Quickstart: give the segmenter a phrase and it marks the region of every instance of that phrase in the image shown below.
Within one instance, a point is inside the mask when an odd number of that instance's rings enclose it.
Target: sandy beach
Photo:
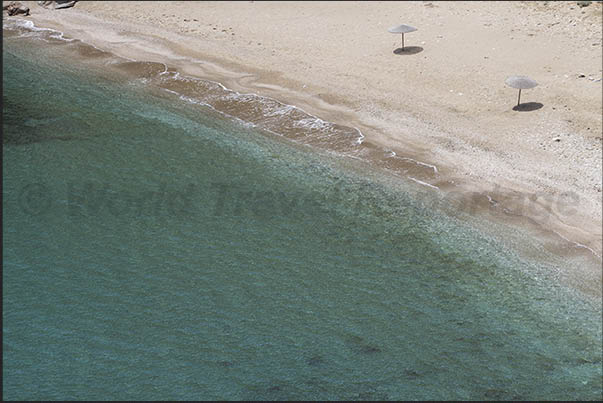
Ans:
[[[52,401],[78,400],[393,401],[601,401],[603,396],[602,235],[602,3],[582,2],[38,2],[5,4],[3,20],[3,330],[4,338],[3,395],[7,400]],[[505,84],[515,75],[530,77],[539,84],[521,92]],[[405,36],[405,50],[401,51],[401,36],[387,30],[404,23],[419,28]]]
[[[165,63],[186,74],[215,80],[236,91],[258,93],[297,106],[327,121],[360,128],[367,142],[437,167],[437,173],[423,181],[444,191],[480,192],[512,217],[524,217],[566,244],[568,252],[593,254],[599,268],[594,277],[600,289],[600,262],[602,243],[602,158],[602,31],[602,5],[600,1],[583,8],[572,2],[90,2],[78,2],[73,9],[47,10],[30,1],[30,18],[37,26],[53,28],[123,57]],[[538,103],[532,111],[513,111],[518,91],[505,85],[505,78],[511,75],[526,75],[536,80],[540,86],[522,93],[522,102]],[[411,51],[397,55],[401,37],[388,33],[387,28],[403,23],[418,27],[418,31],[406,35],[405,44]]]

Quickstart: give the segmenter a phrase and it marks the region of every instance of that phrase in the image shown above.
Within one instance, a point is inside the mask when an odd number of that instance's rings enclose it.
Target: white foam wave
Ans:
[[[181,76],[180,78],[180,73],[176,71],[171,71],[171,72],[166,70],[165,72],[159,73],[159,76],[163,76],[168,75],[168,76],[164,78],[167,80],[180,80],[185,81],[187,80],[182,80]]]
[[[492,206],[494,206],[498,205],[498,202],[491,197],[491,196],[486,194],[486,196],[489,202]]]
[[[234,91],[229,89],[221,83],[216,81],[207,80],[205,81],[209,81],[214,83],[218,85],[224,90],[229,91]]]
[[[564,240],[571,243],[577,248],[583,248],[588,250],[589,251],[600,260],[602,260],[602,256],[598,254],[591,248],[585,245],[575,241],[573,241],[564,236],[558,232],[554,230],[552,230],[554,233]]]
[[[194,98],[181,95],[173,91],[169,91],[179,95],[180,95],[180,99],[192,104],[194,104],[206,106],[210,107],[214,110],[213,106],[207,103]]]
[[[406,157],[396,157],[403,160],[407,160],[412,162],[418,165],[425,166],[430,168],[433,169],[434,173],[438,173],[438,170],[436,166],[434,165],[419,161],[412,158]]]
[[[65,39],[63,32],[58,32],[58,33],[50,35],[53,39],[59,39],[67,42],[71,42],[75,40],[76,39],[66,38]]]
[[[168,73],[168,68],[167,64],[163,63],[160,63],[164,65],[164,71],[158,74],[161,76]]]
[[[398,158],[398,159],[410,161],[418,165],[419,165],[431,168],[434,172],[434,173],[438,173],[438,170],[436,166],[431,164],[426,163],[409,157],[398,157],[396,152],[392,150],[386,150],[386,151],[389,155],[386,156],[386,158]]]
[[[407,177],[410,179],[419,184],[430,187],[435,189],[440,190],[439,187],[436,186],[425,182],[412,177]]]
[[[322,132],[327,136],[333,135],[335,125],[307,112],[303,109],[297,106],[283,103],[275,99],[254,93],[243,93],[228,88],[221,83],[217,81],[186,76],[181,76],[177,73],[171,78],[186,81],[201,81],[211,83],[217,85],[223,89],[227,94],[221,97],[222,99],[243,101],[244,102],[258,102],[269,106],[271,110],[264,112],[264,117],[270,117],[290,114],[294,111],[298,111],[309,117],[294,121],[293,126],[306,129],[318,130]],[[363,143],[365,136],[357,127],[352,127],[359,133],[355,143],[359,145]],[[274,104],[279,105],[276,109],[272,109]],[[227,114],[223,114],[231,117],[235,117]]]
[[[13,21],[16,26],[27,29],[31,31],[38,32],[47,31],[53,33],[49,36],[54,39],[58,39],[69,42],[73,41],[75,39],[65,38],[63,32],[55,29],[39,27],[36,26],[32,20],[26,20],[18,18],[14,18],[9,21]]]
[[[177,92],[166,88],[163,88],[161,89],[172,94],[180,96],[181,95]]]
[[[33,30],[37,30],[35,29],[41,30],[41,28],[36,28],[34,23],[32,22],[34,21],[20,19],[18,18],[12,18],[14,19],[9,19],[8,18],[7,23],[13,22],[12,23],[18,27],[22,27],[27,28]]]
[[[248,127],[253,128],[258,126],[252,122],[246,121],[237,117],[233,117],[234,119],[242,125],[246,127]]]
[[[325,131],[332,131],[332,124],[321,119],[316,117],[311,116],[311,117],[306,118],[295,121],[293,125],[296,127],[311,129],[315,129]]]
[[[357,145],[361,145],[363,143],[365,136],[363,134],[358,128],[354,127],[354,129],[358,132],[359,136],[356,142]]]
[[[285,105],[282,107],[280,107],[272,111],[265,113],[265,116],[269,117],[276,116],[281,116],[289,114],[289,113],[295,109],[295,107],[291,105]]]

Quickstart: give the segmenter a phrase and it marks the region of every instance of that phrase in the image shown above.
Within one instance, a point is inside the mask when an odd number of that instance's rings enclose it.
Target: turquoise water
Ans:
[[[601,308],[544,276],[548,269],[525,261],[497,241],[455,218],[430,209],[410,185],[392,186],[369,173],[362,175],[339,159],[256,130],[204,107],[146,88],[143,82],[93,74],[84,62],[65,63],[66,49],[10,36],[4,39],[3,104],[3,389],[7,399],[601,399]]]

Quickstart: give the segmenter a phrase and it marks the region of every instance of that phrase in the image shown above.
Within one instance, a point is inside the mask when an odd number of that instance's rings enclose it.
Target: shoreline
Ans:
[[[437,176],[429,178],[430,182],[408,177],[423,186],[436,187],[447,194],[460,193],[462,202],[468,196],[472,197],[470,208],[473,212],[491,211],[493,206],[497,206],[497,218],[507,222],[512,221],[523,227],[532,227],[530,231],[539,233],[551,243],[551,252],[563,255],[586,257],[581,252],[591,250],[594,270],[589,277],[598,282],[592,290],[600,289],[600,263],[601,259],[600,226],[585,216],[575,221],[590,222],[591,225],[570,225],[554,210],[553,203],[531,202],[528,196],[537,194],[532,188],[508,181],[497,187],[495,182],[464,180],[454,168],[455,164],[439,160],[435,165],[429,158],[428,145],[413,143],[412,139],[399,138],[394,142],[383,142],[383,133],[378,131],[378,126],[367,122],[348,105],[331,99],[335,104],[299,91],[281,86],[279,82],[263,84],[270,81],[260,70],[251,68],[247,71],[239,71],[226,63],[224,67],[216,60],[207,61],[190,52],[178,59],[177,54],[167,55],[151,45],[171,43],[163,38],[135,35],[125,36],[131,41],[115,45],[110,43],[119,33],[115,31],[107,42],[96,40],[89,34],[52,19],[60,15],[56,12],[45,10],[46,20],[36,21],[36,15],[27,19],[35,21],[37,26],[46,26],[60,31],[71,37],[79,39],[98,48],[122,57],[127,53],[130,59],[158,62],[177,69],[185,74],[222,83],[231,90],[257,93],[296,107],[322,119],[352,127],[357,125],[363,134],[365,145],[385,148],[403,159],[412,159],[435,171]],[[552,252],[564,242],[567,246],[562,251]],[[546,218],[544,223],[537,221],[544,210]],[[431,123],[420,122],[422,127],[430,130]],[[534,213],[532,217],[523,213],[526,208]],[[412,129],[417,127],[416,121],[411,123]],[[84,16],[91,25],[91,16]],[[74,14],[61,14],[61,18]],[[556,236],[560,239],[556,242],[552,239]],[[34,5],[36,11],[41,8]],[[543,191],[544,196],[551,196]],[[600,228],[598,232],[592,228]],[[557,195],[555,202],[560,200]]]

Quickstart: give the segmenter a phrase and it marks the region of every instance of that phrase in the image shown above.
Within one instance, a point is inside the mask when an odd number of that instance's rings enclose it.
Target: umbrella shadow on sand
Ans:
[[[527,102],[529,103],[524,103],[517,105],[511,109],[515,110],[513,111],[518,111],[522,112],[531,111],[537,110],[543,107],[543,104],[538,102]]]
[[[394,54],[401,55],[411,55],[419,53],[423,51],[424,50],[422,47],[418,46],[407,46],[403,48],[398,48],[393,51]]]

